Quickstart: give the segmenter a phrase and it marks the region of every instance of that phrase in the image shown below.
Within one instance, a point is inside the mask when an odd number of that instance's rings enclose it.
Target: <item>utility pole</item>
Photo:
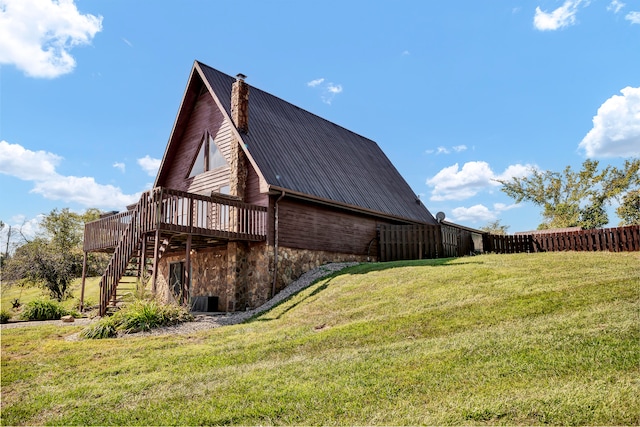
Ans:
[[[7,238],[5,254],[5,259],[9,258],[8,257],[9,247],[10,238],[11,236],[11,232],[12,228],[10,224],[9,228]]]
[[[6,248],[5,253],[3,258],[1,252],[0,255],[0,287],[2,284],[2,268],[4,263],[7,259],[8,257],[9,245],[11,234],[11,226],[9,226],[9,228],[7,238]],[[4,223],[1,225],[4,226]]]

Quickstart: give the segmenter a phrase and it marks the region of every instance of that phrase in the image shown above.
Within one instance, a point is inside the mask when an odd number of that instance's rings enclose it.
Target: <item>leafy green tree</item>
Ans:
[[[73,279],[81,276],[83,260],[82,242],[85,222],[94,219],[99,215],[99,211],[92,209],[81,215],[66,209],[60,210],[54,209],[43,220],[41,224],[43,232],[34,239],[17,248],[12,258],[7,260],[6,273],[6,278],[28,284],[42,285],[50,292],[51,296],[59,301],[63,300],[68,294],[69,285]]]
[[[598,171],[599,162],[591,160],[584,161],[581,170],[576,172],[569,165],[561,172],[532,170],[530,176],[498,181],[503,184],[502,190],[517,202],[528,201],[542,207],[543,221],[538,228],[543,229],[579,226],[586,229],[602,227],[609,222],[605,207],[614,199],[625,196],[628,192],[635,191],[640,185],[640,159],[626,160],[622,169],[610,166]]]
[[[631,225],[640,225],[640,190],[634,190],[626,193],[622,200],[621,205],[616,210],[617,215],[621,219],[620,226]]]
[[[506,235],[508,230],[509,226],[500,224],[500,220],[495,220],[480,228],[483,231],[491,234],[498,235]]]

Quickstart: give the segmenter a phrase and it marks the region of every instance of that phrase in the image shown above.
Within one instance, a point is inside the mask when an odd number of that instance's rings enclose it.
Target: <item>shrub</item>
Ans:
[[[126,333],[130,333],[142,331],[147,331],[153,328],[165,326],[169,326],[188,321],[192,321],[193,317],[182,307],[174,305],[163,305],[153,301],[137,300],[126,306],[112,316],[103,318],[100,321],[84,330],[80,335],[85,338],[107,338],[116,336],[118,330]]]
[[[102,339],[106,338],[115,337],[117,334],[116,324],[115,323],[113,317],[105,317],[96,323],[82,330],[79,337],[90,339]]]
[[[38,299],[29,302],[24,307],[23,311],[20,316],[21,319],[26,320],[56,320],[61,318],[61,317],[72,313],[67,310],[59,303],[52,300]]]
[[[11,317],[11,313],[9,311],[2,309],[4,310],[0,310],[0,323],[3,324],[7,323]]]

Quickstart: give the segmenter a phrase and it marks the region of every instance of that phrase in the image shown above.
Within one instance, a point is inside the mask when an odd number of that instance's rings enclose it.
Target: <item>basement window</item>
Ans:
[[[206,132],[201,141],[198,153],[191,168],[189,178],[193,177],[199,174],[221,167],[229,165],[215,142],[213,137],[207,132]]]

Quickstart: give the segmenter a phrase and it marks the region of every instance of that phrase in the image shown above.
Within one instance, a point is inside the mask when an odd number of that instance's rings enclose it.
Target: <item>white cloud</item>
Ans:
[[[77,9],[73,0],[0,0],[0,63],[14,65],[31,77],[44,78],[54,78],[72,71],[76,64],[75,60],[70,54],[70,50],[76,46],[90,44],[92,39],[102,28],[102,17],[87,14],[83,15]]]
[[[458,146],[454,146],[450,149],[446,147],[442,146],[437,147],[435,150],[431,149],[424,151],[428,154],[434,154],[438,155],[443,154],[450,154],[452,150],[456,152],[461,152],[467,150],[467,146],[465,145],[456,145]]]
[[[513,209],[522,207],[524,205],[520,204],[513,204],[507,205],[503,203],[494,203],[493,207],[496,212],[501,212]]]
[[[115,162],[112,166],[117,169],[118,169],[123,173],[125,172],[126,166],[124,163],[120,162]]]
[[[140,195],[136,194],[130,195],[123,194],[120,188],[110,185],[104,185],[96,183],[94,178],[88,177],[62,176],[54,170],[63,158],[50,152],[28,150],[18,144],[11,144],[5,141],[0,141],[0,173],[12,176],[25,181],[31,181],[35,184],[31,192],[43,195],[47,199],[78,203],[88,207],[107,208],[114,208],[119,209],[138,200]]]
[[[0,141],[0,173],[13,176],[23,180],[40,180],[49,178],[55,174],[55,169],[62,159],[61,157],[49,152],[28,150],[17,144],[11,144],[4,140]]]
[[[137,159],[138,164],[148,175],[152,177],[156,177],[158,171],[161,163],[161,159],[152,158],[147,154],[145,157]]]
[[[307,83],[307,86],[311,87],[315,87],[318,86],[323,83],[325,79],[324,78],[320,78],[311,81]]]
[[[31,192],[39,194],[48,199],[55,200],[62,200],[66,202],[74,202],[88,207],[107,208],[122,208],[139,200],[140,193],[129,195],[123,194],[120,188],[110,185],[105,185],[96,183],[94,177],[57,176],[50,180],[36,182],[34,188]]]
[[[123,42],[129,46],[129,47],[133,47],[133,45],[128,39],[124,38],[122,38]]]
[[[342,90],[343,90],[341,85],[335,85],[332,83],[328,83],[327,86],[327,90],[332,94],[337,94],[342,92]]]
[[[479,204],[468,208],[462,207],[453,208],[452,213],[454,220],[459,221],[482,222],[486,222],[494,220],[497,218],[496,214],[483,205]]]
[[[534,26],[537,30],[544,31],[555,30],[569,26],[574,25],[576,21],[576,16],[579,6],[583,0],[566,0],[564,4],[551,12],[546,12],[541,10],[540,7],[536,7],[534,18]]]
[[[330,82],[326,82],[325,78],[319,78],[314,80],[307,82],[307,86],[320,89],[320,97],[323,102],[330,105],[337,94],[342,93],[343,89],[342,85]]]
[[[7,246],[7,241],[9,244],[9,252],[12,253],[20,245],[24,243],[24,239],[31,240],[42,231],[41,224],[45,214],[40,214],[34,218],[28,219],[23,215],[16,215],[6,221],[4,228],[0,229],[0,249],[3,253]],[[9,227],[11,227],[11,235],[9,235]]]
[[[607,10],[612,12],[614,13],[618,13],[621,9],[625,7],[625,3],[619,0],[612,0],[610,4],[607,6]]]
[[[633,12],[629,12],[625,17],[625,19],[629,21],[633,24],[640,24],[640,11],[631,11]]]
[[[584,149],[587,157],[627,157],[640,156],[640,88],[627,87],[621,90],[622,95],[614,95],[602,104],[593,118],[593,127],[579,144],[580,149]]]
[[[410,55],[410,51],[406,50],[405,49],[402,53],[402,56],[408,56]]]
[[[488,163],[482,161],[466,162],[460,170],[458,163],[443,169],[434,176],[426,181],[427,185],[433,187],[432,194],[430,200],[434,201],[455,200],[463,200],[474,196],[481,191],[501,185],[496,179],[508,180],[516,176],[525,176],[530,173],[532,166],[518,164],[509,166],[502,174],[496,175],[491,169]]]
[[[468,221],[473,223],[486,222],[496,220],[502,212],[523,206],[522,205],[516,204],[507,205],[502,203],[495,203],[492,210],[481,204],[479,204],[469,207],[457,207],[452,210],[453,219],[456,221]]]

